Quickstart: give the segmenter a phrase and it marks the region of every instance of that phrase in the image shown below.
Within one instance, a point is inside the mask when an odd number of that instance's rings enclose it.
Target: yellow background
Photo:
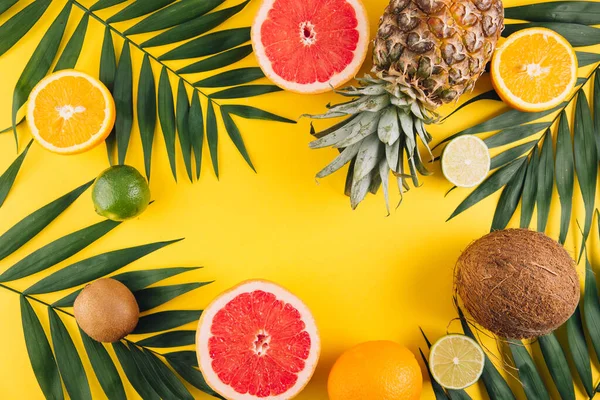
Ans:
[[[393,340],[406,345],[417,354],[424,346],[419,326],[434,340],[443,335],[456,314],[452,302],[452,273],[455,260],[468,243],[488,232],[499,192],[450,222],[444,222],[469,191],[455,190],[445,198],[449,185],[435,164],[434,175],[423,180],[423,186],[406,194],[403,205],[386,218],[382,194],[371,196],[354,212],[343,194],[345,171],[316,183],[314,175],[335,156],[335,150],[309,150],[309,119],[300,119],[297,125],[236,119],[259,174],[252,173],[221,128],[219,148],[221,179],[215,179],[205,144],[202,177],[198,183],[189,184],[178,148],[179,185],[171,177],[161,133],[156,133],[151,184],[154,203],[140,218],[125,223],[68,262],[126,246],[182,237],[186,239],[128,266],[126,270],[174,266],[206,266],[202,269],[176,277],[161,284],[211,280],[215,283],[185,295],[160,309],[201,309],[220,292],[243,280],[257,278],[269,279],[288,287],[305,301],[314,312],[322,338],[322,356],[314,378],[299,400],[326,400],[326,378],[331,365],[341,352],[360,342],[379,339]],[[0,233],[36,209],[94,177],[108,165],[104,146],[82,155],[67,157],[50,154],[34,143],[5,205],[0,210]],[[0,399],[38,399],[42,396],[29,363],[22,333],[18,296],[0,288]],[[14,48],[0,58],[0,128],[9,125],[13,87],[37,43],[66,1],[56,0],[39,24]],[[0,262],[0,272],[45,243],[100,220],[94,212],[89,190],[45,231],[12,256]],[[327,102],[340,100],[334,95],[301,96],[289,93],[278,93],[233,103],[254,105],[296,120],[302,113],[323,113]],[[431,128],[436,143],[446,136],[501,111],[499,103],[481,102],[440,126]],[[77,68],[97,76],[103,27],[90,18],[87,38]],[[16,156],[12,133],[0,135],[0,171],[4,171]],[[127,163],[143,169],[140,141],[135,122]],[[260,3],[255,1],[223,27],[248,26]],[[366,0],[373,34],[387,0]],[[64,263],[46,272],[9,285],[20,290],[68,263]],[[95,398],[105,398],[88,362],[84,361]],[[557,238],[559,214],[555,200],[548,233]],[[66,35],[72,34],[82,12],[74,6]],[[132,48],[136,85],[142,53]],[[31,137],[25,127],[18,129],[21,148]],[[31,1],[22,1],[0,19],[1,23]],[[567,249],[574,253],[581,240],[570,237]],[[429,383],[425,383],[423,399],[434,398]],[[478,92],[491,88],[485,76],[477,87]],[[47,323],[46,310],[34,303],[43,323]],[[66,292],[41,297],[50,301],[62,297]],[[123,7],[118,6],[98,14],[105,17]],[[252,56],[239,65],[256,65]],[[575,212],[580,219],[582,208],[577,199]],[[132,398],[138,397],[126,382],[127,392]],[[73,333],[74,321],[64,319]],[[468,390],[477,399],[478,387]],[[455,322],[447,330],[460,331]],[[157,48],[153,54],[162,54],[165,49]],[[197,398],[209,398],[195,390]],[[138,44],[146,37],[133,37]],[[128,23],[116,25],[121,31]],[[115,40],[119,52],[122,41]],[[239,3],[227,0],[225,6]],[[155,73],[160,67],[153,62]]]

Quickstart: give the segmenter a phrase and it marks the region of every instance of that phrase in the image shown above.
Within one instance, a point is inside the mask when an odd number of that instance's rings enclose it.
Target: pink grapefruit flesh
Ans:
[[[315,322],[309,310],[297,297],[274,283],[263,281],[248,281],[220,295],[204,312],[198,328],[196,344],[200,368],[208,384],[225,398],[235,400],[282,400],[294,398],[306,385],[312,376],[318,360],[320,351],[320,341]]]
[[[252,43],[261,68],[274,83],[287,90],[302,93],[316,93],[325,92],[340,86],[354,77],[365,60],[369,42],[369,24],[365,9],[360,0],[264,0],[252,27]]]

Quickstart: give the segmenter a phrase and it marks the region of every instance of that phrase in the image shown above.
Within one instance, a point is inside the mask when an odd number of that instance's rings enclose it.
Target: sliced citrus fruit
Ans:
[[[507,104],[521,111],[532,112],[550,109],[558,105],[566,99],[572,92],[576,83],[578,63],[575,52],[567,40],[552,30],[544,28],[529,28],[517,32],[509,36],[506,40],[496,51],[493,57],[491,71],[492,82],[499,95]]]
[[[360,0],[264,0],[252,27],[252,42],[259,64],[267,77],[284,89],[301,93],[317,93],[329,91],[343,84],[354,77],[365,60],[369,42],[369,24],[366,11]]]
[[[115,120],[115,106],[114,101],[108,89],[98,80],[84,73],[72,70],[64,70],[48,76],[42,80],[35,86],[30,95],[27,111],[27,121],[33,136],[43,147],[53,152],[63,154],[77,154],[91,149],[104,141],[111,131]]]
[[[470,188],[478,185],[485,179],[490,170],[490,156],[488,148],[482,140],[476,136],[466,135],[454,139],[447,145],[443,153],[441,165],[443,173],[447,180],[458,187]]]
[[[208,384],[218,393],[228,399],[243,400],[266,399],[292,399],[303,389],[311,378],[317,364],[320,352],[320,340],[315,322],[309,310],[297,297],[274,283],[263,281],[247,281],[222,294],[204,310],[198,327],[196,343],[199,366]]]
[[[483,371],[485,361],[485,357],[483,351],[477,342],[467,336],[459,335],[449,335],[442,338],[435,343],[430,350],[429,365],[434,379],[442,386],[449,389],[463,389],[472,385],[478,381]]]

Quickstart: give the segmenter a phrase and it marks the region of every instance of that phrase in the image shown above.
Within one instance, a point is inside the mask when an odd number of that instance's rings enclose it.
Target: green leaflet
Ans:
[[[565,22],[586,25],[593,25],[600,24],[600,4],[587,1],[578,2],[564,1],[558,1],[549,3],[537,4],[515,7],[510,7],[505,9],[505,18],[524,20],[535,22]]]
[[[194,87],[216,88],[220,87],[233,86],[249,83],[262,78],[265,76],[261,69],[257,67],[249,67],[247,68],[243,68],[226,71],[194,83]]]
[[[2,14],[9,9],[15,4],[19,1],[17,0],[4,0],[0,5],[0,15]]]
[[[218,130],[215,112],[213,102],[209,99],[208,105],[206,125],[206,133],[208,144],[210,154],[214,171],[217,178],[219,177],[218,154]]]
[[[54,69],[55,72],[66,69],[74,69],[81,52],[87,31],[89,15],[85,12],[77,27],[62,53]]]
[[[235,115],[243,118],[250,119],[273,121],[285,123],[296,124],[296,121],[273,114],[251,106],[243,105],[221,105],[221,111],[222,113]]]
[[[554,181],[554,160],[552,138],[550,131],[546,132],[544,140],[539,157],[537,199],[537,230],[545,233],[551,204]]]
[[[177,180],[175,150],[175,142],[176,128],[173,93],[167,70],[163,66],[160,76],[158,90],[158,115],[166,146],[171,169],[174,179]]]
[[[142,43],[141,47],[151,47],[174,43],[199,36],[220,25],[224,22],[244,9],[250,0],[247,0],[240,4],[226,9],[220,10],[210,14],[197,17],[192,20],[185,22]]]
[[[434,149],[447,142],[457,137],[465,135],[470,135],[520,126],[527,123],[532,122],[551,114],[565,107],[567,103],[563,103],[553,109],[545,111],[532,113],[517,111],[519,110],[509,110],[495,117],[457,133],[445,139],[433,148]]]
[[[190,182],[193,182],[191,152],[192,154],[192,147],[189,128],[189,120],[190,106],[184,80],[180,78],[179,80],[176,107],[176,116],[177,130],[187,174]]]
[[[515,212],[521,196],[525,180],[527,167],[527,163],[523,163],[516,173],[506,186],[502,193],[496,208],[492,224],[491,231],[505,229],[510,221]]]
[[[115,101],[116,113],[115,129],[118,154],[118,163],[124,165],[130,139],[133,122],[133,79],[132,64],[129,41],[125,41],[119,61],[115,76],[113,95]]]
[[[56,355],[56,359],[60,373],[70,398],[75,399],[92,399],[88,382],[81,359],[78,354],[72,339],[69,334],[64,324],[53,308],[48,308],[48,312],[50,323],[50,330],[53,344]]]
[[[428,361],[420,348],[419,350],[420,354],[422,358],[424,364],[425,364],[432,387],[436,400],[446,400],[449,398],[448,397],[442,386],[438,383],[434,379],[432,376]]]
[[[595,203],[596,183],[598,171],[598,160],[591,115],[587,99],[585,93],[580,90],[578,96],[575,111],[574,136],[574,158],[577,176],[585,206],[586,214],[583,236],[583,244],[587,241],[591,229]],[[582,244],[580,255],[583,253],[584,247]]]
[[[0,282],[5,282],[20,279],[45,270],[69,258],[88,246],[109,232],[121,223],[117,222],[106,220],[65,236],[50,243],[30,254],[15,264],[0,275]]]
[[[143,334],[159,332],[179,327],[191,322],[197,321],[202,313],[201,310],[179,310],[175,311],[167,311],[155,313],[140,317],[138,324],[132,334]]]
[[[51,3],[51,0],[39,0],[33,3],[32,3],[16,14],[3,24],[0,27],[0,36],[2,40],[0,43],[0,56],[7,52],[10,49],[38,22],[48,7]],[[14,4],[12,1],[6,4],[7,8],[1,11],[3,12]]]
[[[141,397],[146,400],[160,400],[160,398],[152,388],[140,370],[135,361],[131,352],[127,347],[127,346],[120,342],[117,342],[112,344],[114,350],[128,380]]]
[[[456,390],[448,389],[447,391],[448,395],[451,400],[468,400],[472,398],[463,390]]]
[[[160,61],[177,60],[206,56],[216,54],[231,49],[249,41],[250,39],[250,28],[238,28],[220,31],[196,38],[166,53],[158,58]]]
[[[111,278],[119,281],[129,288],[133,292],[137,291],[167,278],[186,272],[198,269],[200,267],[180,267],[178,268],[166,268],[153,270],[149,270],[128,272],[112,276]],[[83,289],[79,289],[52,304],[53,307],[72,307],[77,296],[81,291]]]
[[[600,76],[596,71],[594,78],[593,91],[594,111],[593,109],[594,117],[594,123],[595,137],[597,152],[597,157],[600,161]]]
[[[176,395],[178,399],[194,400],[194,398],[181,381],[176,376],[158,357],[148,350],[144,350],[143,353],[144,353],[157,376],[166,384],[170,391]]]
[[[44,395],[46,399],[61,400],[64,398],[59,371],[48,340],[39,319],[32,307],[24,296],[20,296],[20,302],[23,331],[28,354],[33,371]]]
[[[132,27],[128,29],[123,34],[130,35],[151,32],[161,30],[185,23],[190,20],[203,15],[217,7],[225,1],[223,0],[181,0],[145,18]]]
[[[457,208],[449,218],[448,220],[452,219],[477,203],[495,192],[508,183],[524,162],[526,162],[526,158],[520,158],[501,168],[489,177],[472,192]]]
[[[118,372],[109,354],[103,344],[92,339],[84,332],[80,328],[80,334],[90,362],[93,368],[95,374],[104,392],[109,399],[122,400],[126,400],[126,396],[122,382]]]
[[[506,400],[515,399],[515,398],[510,388],[505,380],[485,353],[484,354],[485,357],[484,368],[481,379],[482,379],[488,394],[491,400]],[[477,339],[470,328],[461,309],[457,305],[457,308],[462,328],[465,335],[476,341]],[[454,300],[456,304],[456,299],[454,299]]]
[[[196,332],[193,330],[182,330],[180,331],[173,331],[159,334],[137,342],[137,344],[144,347],[163,348],[177,347],[191,345],[195,343],[195,336]]]
[[[99,72],[99,78],[113,94],[114,89],[114,83],[117,67],[117,63],[115,49],[110,28],[106,26],[104,33],[103,43],[102,45]],[[109,161],[112,166],[113,160],[113,156],[116,143],[115,131],[114,127],[105,142],[106,144]]]
[[[574,184],[574,164],[573,147],[571,141],[570,130],[566,113],[562,111],[558,127],[556,149],[555,171],[556,183],[559,195],[561,207],[561,221],[560,228],[559,243],[564,244],[568,232],[571,219]]]
[[[224,399],[224,398],[212,390],[208,385],[205,380],[200,371],[192,367],[188,364],[176,360],[166,359],[171,366],[182,378],[195,387],[200,390],[212,396],[220,399]]]
[[[552,22],[537,22],[531,23],[508,24],[502,34],[502,36],[506,37],[515,32],[524,29],[536,27],[542,27],[550,29],[556,32],[567,39],[573,47],[580,47],[594,45],[600,43],[600,29],[574,23]]]
[[[578,62],[578,66],[581,68],[595,63],[600,62],[600,54],[594,53],[585,52],[581,52],[577,51],[576,54]]]
[[[248,98],[258,96],[265,94],[278,92],[283,90],[277,86],[273,85],[246,85],[227,89],[213,93],[208,98],[215,99],[227,99]]]
[[[196,163],[196,178],[200,179],[202,160],[202,154],[204,138],[204,123],[203,114],[198,92],[195,89],[192,98],[192,102],[188,118],[189,118],[188,122],[189,134]]]
[[[13,130],[13,126],[12,125],[8,127],[1,130],[0,129],[0,134],[9,132]],[[18,122],[16,124],[17,127],[22,123],[24,122],[26,117],[24,116],[22,116]]]
[[[501,167],[513,161],[522,156],[531,150],[538,142],[537,140],[533,140],[511,148],[507,150],[492,158],[491,163],[491,169],[493,170]]]
[[[509,345],[515,365],[518,370],[520,380],[528,400],[536,400],[541,399],[546,400],[550,400],[550,397],[545,387],[541,377],[528,351],[521,342],[511,340]]]
[[[230,115],[222,112],[222,118],[227,132],[230,138],[244,159],[252,169],[252,170],[256,172],[246,148],[242,137],[240,132],[237,126]]]
[[[537,190],[538,166],[539,162],[538,153],[538,146],[535,146],[530,156],[526,174],[522,197],[520,227],[526,229],[530,226],[537,196]]]
[[[145,172],[148,180],[150,179],[151,171],[152,149],[156,126],[157,115],[156,94],[155,81],[148,54],[145,54],[143,59],[138,87],[137,108],[138,125],[140,132],[144,157]]]
[[[252,53],[253,50],[251,45],[246,45],[244,46],[238,47],[194,63],[178,70],[177,73],[182,74],[189,74],[209,71],[228,66],[245,58]]]
[[[170,241],[158,242],[109,252],[86,259],[61,269],[38,282],[24,291],[25,294],[34,294],[49,293],[74,287],[94,280],[111,273],[149,254],[169,245],[177,242],[182,239]]]
[[[471,104],[481,100],[485,100],[502,101],[498,95],[494,90],[490,90],[490,91],[482,93],[466,101],[459,106],[448,115],[442,119],[442,122],[446,120],[459,111],[463,108]]]
[[[198,368],[198,359],[195,351],[183,350],[185,351],[179,351],[163,354],[164,356],[169,362],[173,361],[178,362],[192,366]]]
[[[152,1],[137,1],[131,4],[107,20],[109,24],[126,21],[132,19],[140,17],[146,15],[174,2],[176,0],[154,0]]]
[[[575,400],[575,394],[574,387],[567,359],[563,350],[554,333],[553,333],[539,337],[538,341],[546,364],[560,395],[563,400]]]
[[[34,142],[31,140],[25,149],[13,162],[9,167],[0,177],[0,207],[3,205],[15,181],[19,171],[23,163],[31,145]]]
[[[90,181],[36,211],[23,219],[8,230],[0,238],[0,260],[5,258],[17,250],[40,232],[77,199],[93,182]]]
[[[153,364],[144,351],[140,350],[137,346],[130,344],[130,351],[140,372],[142,373],[146,380],[159,396],[164,399],[177,399],[178,397],[156,371]]]
[[[135,296],[141,312],[144,312],[159,306],[173,299],[193,290],[212,283],[212,282],[198,282],[165,286],[161,286],[134,291]]]
[[[51,25],[39,43],[17,82],[13,95],[12,110],[12,122],[15,139],[17,142],[16,120],[17,114],[20,109],[27,100],[31,91],[38,82],[48,73],[58,51],[71,10],[71,3],[67,3],[61,12]]]
[[[503,146],[534,135],[550,127],[550,122],[542,122],[540,123],[533,123],[514,127],[505,129],[485,139],[484,141],[489,149]]]
[[[128,0],[99,0],[90,7],[91,12],[92,11],[96,11],[111,7],[115,5],[116,5],[120,4]]]
[[[582,382],[586,392],[589,397],[593,397],[594,390],[592,381],[591,362],[585,337],[580,312],[580,306],[578,306],[574,314],[569,319],[566,324],[567,330],[567,336],[570,353],[579,376]]]
[[[589,261],[586,256],[585,287],[583,298],[583,308],[584,322],[588,333],[597,356],[600,354],[600,299],[598,293],[598,289],[595,274]]]

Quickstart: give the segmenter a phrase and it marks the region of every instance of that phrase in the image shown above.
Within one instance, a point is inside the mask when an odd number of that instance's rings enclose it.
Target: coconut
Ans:
[[[563,247],[553,240],[543,234],[523,229],[510,229],[493,232],[474,242],[466,249],[457,262],[455,273],[455,286],[464,306],[478,324],[501,337],[515,339],[533,338],[550,333],[566,322],[576,309],[580,298],[580,285],[574,261]]]

